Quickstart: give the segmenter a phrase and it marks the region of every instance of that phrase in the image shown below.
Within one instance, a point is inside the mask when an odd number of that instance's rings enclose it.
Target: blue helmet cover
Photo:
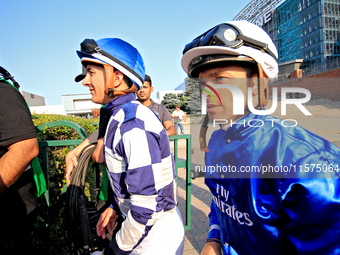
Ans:
[[[106,38],[96,41],[99,48],[117,59],[133,70],[144,82],[145,76],[145,71],[144,62],[140,54],[137,49],[130,44],[123,40],[118,38]],[[117,63],[101,54],[95,52],[90,54],[82,51],[77,51],[77,54],[81,60],[82,58],[98,60],[94,62],[102,62],[114,66],[118,70],[125,74],[136,85],[139,90],[142,85],[139,79],[133,74],[129,71],[121,66]]]

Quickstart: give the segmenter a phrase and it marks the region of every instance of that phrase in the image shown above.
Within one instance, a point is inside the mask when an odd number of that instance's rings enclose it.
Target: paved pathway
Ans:
[[[208,232],[209,226],[209,222],[208,215],[210,211],[211,194],[207,187],[205,186],[203,178],[199,178],[192,181],[192,187],[191,208],[192,212],[191,219],[191,230],[186,231],[185,238],[184,255],[190,255],[199,254],[203,248],[206,237]],[[179,169],[179,197],[180,195],[179,208],[184,219],[185,217],[185,189],[182,188],[183,185],[184,187],[185,169]]]

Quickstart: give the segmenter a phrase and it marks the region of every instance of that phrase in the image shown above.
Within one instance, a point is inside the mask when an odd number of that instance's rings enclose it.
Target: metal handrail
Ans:
[[[176,168],[176,176],[178,176],[178,168],[186,168],[186,216],[185,231],[190,230],[191,228],[191,179],[190,175],[191,167],[191,136],[192,135],[189,134],[185,135],[173,135],[169,137],[169,140],[174,142],[174,157]],[[178,156],[178,140],[180,140],[181,139],[185,139],[186,141],[186,160],[183,160],[179,161]]]
[[[52,218],[51,220],[50,201],[49,183],[48,172],[48,147],[55,147],[53,146],[63,147],[70,146],[71,151],[75,145],[79,145],[86,137],[86,133],[82,127],[77,124],[73,122],[67,121],[57,121],[55,122],[50,122],[45,124],[39,125],[36,129],[38,133],[42,131],[47,128],[58,127],[60,126],[72,128],[80,135],[81,139],[73,140],[52,140],[38,141],[39,148],[42,148],[42,167],[44,175],[46,182],[46,187],[45,196],[47,204],[47,223],[45,227],[48,229],[49,238],[48,239],[49,254],[52,254],[52,247],[51,228]],[[62,193],[66,192],[66,186],[65,186]]]

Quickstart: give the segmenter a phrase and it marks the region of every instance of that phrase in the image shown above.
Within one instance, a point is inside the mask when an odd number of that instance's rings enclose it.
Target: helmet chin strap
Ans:
[[[263,74],[264,73],[263,69],[261,65],[257,63],[258,77],[258,87],[257,85],[258,93],[258,104],[255,108],[258,110],[261,110],[267,105],[269,96],[269,89],[267,88],[265,88],[265,83],[263,77],[264,77]],[[248,112],[250,112],[248,105],[247,105],[245,109]]]
[[[267,105],[269,96],[269,89],[264,87],[265,85],[263,78],[263,69],[261,65],[257,63],[258,71],[258,99],[259,103],[257,107],[258,110],[260,110]]]
[[[111,98],[113,98],[117,96],[124,95],[130,93],[137,92],[138,89],[134,83],[129,89],[125,90],[116,90],[120,85],[115,86],[114,81],[114,71],[113,66],[107,64],[103,64],[104,68],[105,75],[106,81],[106,86],[104,92]]]

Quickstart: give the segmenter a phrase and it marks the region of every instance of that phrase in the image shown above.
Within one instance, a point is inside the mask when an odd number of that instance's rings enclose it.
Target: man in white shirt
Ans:
[[[180,127],[181,133],[181,135],[184,135],[184,121],[185,113],[181,110],[179,105],[177,105],[175,110],[172,113],[172,117],[174,121],[174,124],[176,129],[177,135],[178,133],[178,127]]]

